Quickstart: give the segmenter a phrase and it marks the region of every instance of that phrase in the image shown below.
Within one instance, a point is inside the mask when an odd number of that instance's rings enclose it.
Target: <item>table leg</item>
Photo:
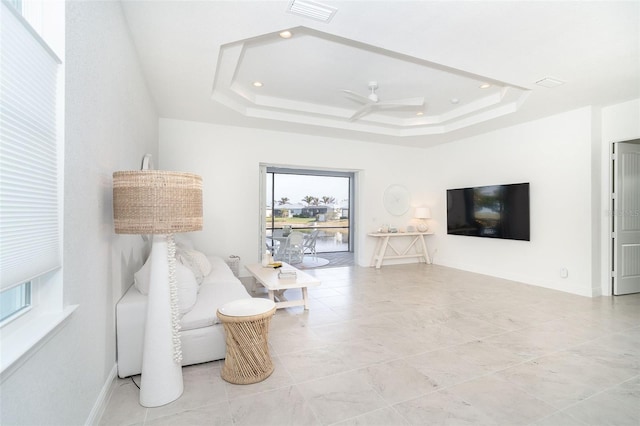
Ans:
[[[304,308],[305,310],[309,310],[308,298],[308,294],[307,287],[302,287],[302,293],[304,304]]]
[[[374,266],[376,263],[377,257],[379,254],[379,250],[382,243],[382,239],[380,238],[376,238],[376,243],[375,247],[370,264],[370,266]]]
[[[431,264],[431,261],[430,256],[428,252],[427,246],[424,237],[424,235],[420,235],[420,238],[422,247],[422,251],[425,261],[427,264]]]
[[[268,290],[268,295],[270,300],[274,302],[275,302],[275,298],[274,291],[272,290]]]
[[[381,245],[379,252],[377,256],[376,269],[380,269],[384,256],[386,252],[387,246],[389,242],[389,236],[385,236]]]

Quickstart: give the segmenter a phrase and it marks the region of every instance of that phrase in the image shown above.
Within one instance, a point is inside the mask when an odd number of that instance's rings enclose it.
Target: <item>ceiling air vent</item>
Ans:
[[[553,78],[549,77],[547,77],[535,82],[537,83],[535,84],[545,87],[550,88],[554,88],[564,84],[565,82],[558,79]]]
[[[306,0],[291,0],[288,6],[287,11],[294,14],[325,22],[329,22],[333,17],[338,9],[315,2]]]

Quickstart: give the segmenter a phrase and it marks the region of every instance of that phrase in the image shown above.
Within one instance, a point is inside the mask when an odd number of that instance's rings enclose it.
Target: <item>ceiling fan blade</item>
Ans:
[[[364,116],[372,112],[377,104],[371,103],[369,104],[364,106],[355,112],[349,119],[349,121],[355,121]]]
[[[424,97],[407,98],[391,100],[379,101],[375,91],[377,88],[377,83],[373,82],[369,86],[371,90],[371,94],[366,97],[350,90],[344,89],[342,91],[348,98],[364,105],[349,118],[349,121],[354,121],[372,112],[376,109],[389,109],[418,106],[423,106],[425,102]]]
[[[378,102],[377,105],[384,106],[384,105],[389,106],[397,105],[398,106],[420,106],[424,105],[424,97],[417,97],[413,98],[409,98],[392,100],[387,100]]]
[[[364,104],[368,104],[372,102],[368,97],[359,94],[349,90],[344,89],[342,90],[347,96],[347,97],[357,102]]]

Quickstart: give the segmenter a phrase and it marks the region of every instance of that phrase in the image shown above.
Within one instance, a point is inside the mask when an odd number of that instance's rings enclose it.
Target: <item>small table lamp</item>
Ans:
[[[428,232],[428,225],[426,220],[431,218],[430,208],[426,207],[419,207],[415,209],[414,217],[421,220],[418,222],[417,228],[419,232]]]
[[[151,257],[150,289],[148,294],[140,391],[140,404],[146,407],[157,407],[176,400],[183,393],[182,358],[180,335],[180,321],[177,303],[177,285],[175,279],[175,244],[173,238],[174,233],[202,230],[202,178],[194,174],[178,172],[151,170],[113,172],[113,205],[115,232],[119,234],[153,234]]]

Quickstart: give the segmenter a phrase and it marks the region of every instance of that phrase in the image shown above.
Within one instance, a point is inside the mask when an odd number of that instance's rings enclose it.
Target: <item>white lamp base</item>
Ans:
[[[173,328],[172,324],[171,297],[169,285],[168,246],[166,235],[154,235],[151,254],[151,265],[150,286],[148,298],[143,351],[142,372],[140,390],[140,404],[145,407],[158,407],[169,403],[180,397],[183,392],[183,381],[181,364],[174,361]]]
[[[420,232],[427,232],[428,230],[428,226],[426,222],[422,221],[417,225],[417,230]]]

